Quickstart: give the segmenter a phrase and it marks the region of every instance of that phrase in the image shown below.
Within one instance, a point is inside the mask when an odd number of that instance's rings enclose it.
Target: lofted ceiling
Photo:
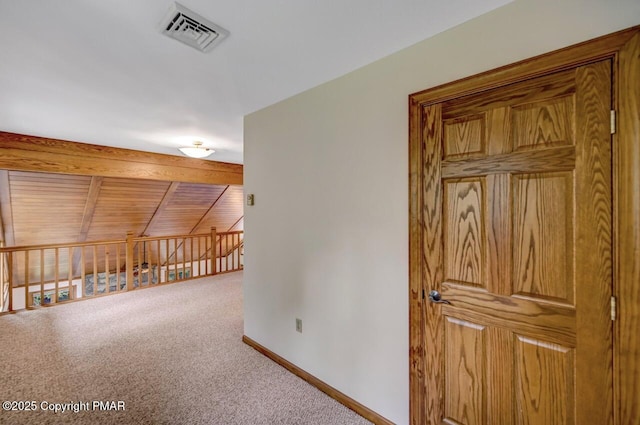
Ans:
[[[0,170],[0,203],[5,219],[4,228],[7,245],[11,246],[124,239],[128,231],[133,231],[135,236],[164,236],[208,233],[214,226],[220,232],[243,229],[243,186],[231,185],[217,185],[121,178]]]
[[[168,0],[64,0],[0,0],[0,51],[3,59],[0,69],[0,130],[52,138],[176,155],[176,148],[197,139],[217,151],[210,160],[242,163],[243,116],[314,86],[330,80],[507,3],[512,0],[357,0],[335,1],[293,0],[181,0],[182,4],[230,31],[230,36],[209,53],[202,53],[160,34],[159,24],[173,2]]]

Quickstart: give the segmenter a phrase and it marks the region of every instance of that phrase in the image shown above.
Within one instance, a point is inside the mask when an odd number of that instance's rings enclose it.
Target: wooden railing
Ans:
[[[84,299],[186,280],[243,269],[243,231],[217,233],[213,227],[210,233],[172,236],[134,236],[132,232],[128,233],[126,239],[88,242],[7,247],[0,246],[0,312],[35,308],[78,299]]]

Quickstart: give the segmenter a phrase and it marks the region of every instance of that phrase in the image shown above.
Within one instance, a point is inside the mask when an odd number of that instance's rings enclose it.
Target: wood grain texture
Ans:
[[[468,159],[457,161],[443,161],[442,166],[442,174],[443,178],[463,178],[469,176],[475,176],[504,173],[529,173],[544,172],[550,169],[558,171],[568,171],[573,170],[575,162],[575,147],[560,147],[557,148],[534,151],[515,152],[510,154],[496,155],[484,158],[474,159]]]
[[[498,155],[508,153],[512,151],[512,141],[510,136],[511,120],[507,118],[510,112],[510,107],[505,106],[503,107],[497,107],[485,112],[487,119],[487,144],[488,146],[487,151],[488,155]]]
[[[15,234],[13,222],[12,208],[9,181],[9,174],[7,170],[0,170],[0,211],[2,222],[3,240],[6,246],[15,245]]]
[[[101,186],[103,181],[102,177],[93,176],[91,179],[85,203],[85,206],[80,227],[80,232],[77,238],[77,242],[83,242],[87,240],[87,236],[92,222],[96,207],[97,201],[100,191]],[[80,258],[79,251],[77,250],[73,259],[72,268],[75,272],[78,268]],[[60,263],[54,261],[54,264],[58,265]],[[51,270],[51,264],[47,269]],[[47,232],[45,230],[41,233]]]
[[[565,48],[527,59],[435,87],[420,91],[410,95],[411,100],[421,106],[438,103],[482,92],[490,89],[524,81],[551,73],[571,68],[601,60],[613,58],[637,33],[639,27],[633,27],[594,39],[585,41]]]
[[[485,215],[484,182],[480,179],[469,179],[465,180],[444,181],[444,205],[443,209],[445,217],[444,228],[444,247],[445,279],[479,287],[486,287],[485,252],[485,232],[484,225]]]
[[[575,309],[569,306],[541,302],[537,299],[527,299],[516,296],[502,296],[471,288],[445,282],[442,285],[442,297],[450,301],[453,305],[441,307],[445,313],[468,321],[500,327],[514,331],[539,339],[545,339],[572,346],[576,345]]]
[[[169,203],[172,199],[175,193],[182,183],[179,182],[171,182],[161,200],[150,219],[148,221],[144,229],[140,234],[150,235],[151,231],[159,220],[166,208]],[[160,235],[163,232],[159,232]]]
[[[444,345],[445,371],[445,389],[447,396],[445,397],[444,420],[467,425],[482,425],[486,423],[485,401],[487,389],[486,328],[481,325],[449,317],[445,317],[445,341]]]
[[[610,298],[612,294],[612,243],[611,140],[609,120],[611,107],[611,61],[605,61],[576,69],[576,80],[578,87],[576,95],[576,139],[580,141],[576,146],[576,241],[576,258],[580,260],[576,271],[576,282],[580,289],[576,294],[578,339],[583,341],[577,348],[576,375],[578,382],[590,382],[588,386],[579,389],[577,401],[578,405],[602,404],[600,409],[578,409],[577,423],[592,423],[607,424],[613,422],[613,363],[603,364],[602,359],[613,357],[612,326],[610,316]],[[601,365],[593,371],[595,363]]]
[[[423,289],[428,292],[433,289],[438,290],[444,276],[443,212],[442,207],[443,197],[440,168],[442,151],[441,105],[425,106],[422,113],[422,175],[423,204],[421,206],[422,224],[422,245],[420,249],[422,256],[422,265]],[[443,370],[444,360],[442,350],[434,347],[441,347],[443,339],[443,319],[438,306],[429,305],[424,309],[425,325],[423,332],[425,344],[429,344],[429,349],[425,353],[425,373],[424,378],[427,396],[425,400],[427,404],[423,423],[434,424],[439,424],[443,417],[443,407],[444,381]]]
[[[566,302],[573,306],[575,289],[574,274],[574,249],[573,172],[568,172],[518,175],[513,176],[513,214],[514,218],[513,263],[513,293]]]
[[[573,370],[575,366],[575,353],[573,349],[517,335],[515,344],[516,384],[515,423],[520,425],[575,424],[576,407]]]
[[[14,219],[15,245],[22,245],[56,243],[75,241],[79,238],[90,186],[91,178],[86,176],[50,175],[41,173],[21,172],[9,171],[9,183],[12,196],[11,208]],[[48,250],[45,258],[47,274],[45,281],[54,280],[53,252]],[[24,262],[18,262],[13,269],[18,274],[13,282],[17,285],[24,284]],[[33,278],[39,267],[38,256],[32,256],[28,264],[31,271],[29,275]],[[65,269],[70,265],[64,264]]]
[[[128,231],[133,231],[136,236],[143,233],[166,193],[172,182],[117,178],[104,178],[90,230],[88,236],[89,240],[99,240],[112,238],[116,235],[121,238]]]
[[[230,185],[223,193],[217,192],[212,192],[209,196],[209,200],[211,207],[204,212],[199,220],[192,230],[193,233],[203,233],[209,231],[211,227],[216,227],[220,232],[230,230],[236,223],[239,218],[243,215],[244,195],[243,186]]]
[[[488,196],[486,204],[486,245],[487,254],[486,259],[487,267],[487,289],[492,293],[509,296],[513,293],[511,283],[512,260],[511,196],[511,179],[509,174],[493,174],[486,177]]]
[[[506,107],[517,108],[522,105],[533,104],[560,97],[562,98],[572,94],[575,90],[574,74],[572,70],[567,70],[539,77],[535,79],[525,80],[518,83],[502,87],[498,90],[493,90],[452,99],[443,103],[443,119],[447,120],[455,117],[481,113],[492,110]]]
[[[574,97],[573,95],[511,107],[513,135],[512,140],[516,150],[537,149],[553,146],[574,144]]]
[[[103,176],[104,177],[121,177],[168,181],[175,181],[214,184],[243,184],[243,166],[241,165],[130,150],[10,133],[0,131],[0,169]]]
[[[80,229],[80,234],[77,241],[81,242],[86,241],[88,232],[92,221],[96,206],[96,204],[100,191],[101,186],[104,179],[102,177],[92,176],[89,187]]]
[[[487,327],[487,350],[486,354],[487,362],[486,366],[487,384],[487,402],[486,406],[487,414],[486,423],[498,425],[514,423],[515,409],[515,401],[513,384],[514,368],[514,334],[509,330],[497,327]]]
[[[18,220],[12,220],[11,236],[15,227],[19,234],[18,240],[12,246],[25,246],[110,240],[122,238],[128,230],[133,230],[135,234],[164,235],[188,234],[198,230],[200,226],[217,226],[224,230],[231,228],[242,230],[243,205],[242,198],[242,187],[118,178],[4,170],[0,176],[4,175],[8,183],[1,187],[9,200],[4,203],[2,210],[10,216],[17,215]],[[45,251],[45,281],[53,281],[54,265],[53,251]],[[79,275],[80,250],[76,248],[70,274]],[[21,285],[24,280],[23,262],[14,268],[16,285]],[[99,251],[97,257],[98,271],[103,273],[106,263],[105,252]],[[30,261],[31,277],[38,273],[40,266],[33,257]],[[59,265],[63,274],[67,274],[68,263],[62,260]],[[94,262],[91,254],[86,265],[92,271]],[[157,256],[158,252],[152,246],[147,253],[151,256]],[[126,254],[122,249],[119,261],[124,264]],[[221,195],[231,188],[226,198]],[[110,259],[112,263],[117,260],[112,254]]]
[[[476,114],[478,115],[466,116],[443,122],[443,134],[444,140],[443,144],[444,150],[444,158],[450,160],[450,159],[482,155],[485,150],[485,118],[484,114]]]
[[[422,132],[422,108],[418,107],[410,98],[409,103],[409,130],[410,134],[409,153],[409,294],[409,415],[411,425],[423,425],[425,415],[425,352],[423,331],[425,327],[424,318],[424,298],[422,252],[423,243],[422,220],[423,191],[422,184],[423,165]]]
[[[225,192],[229,189],[230,185],[226,185],[228,186],[221,187],[218,195],[208,209],[202,216],[198,222],[192,228],[190,233],[194,233],[200,227],[202,223],[208,220],[209,215],[223,196]],[[232,230],[239,230],[244,227],[237,229],[229,229]]]
[[[393,423],[372,410],[346,395],[319,379],[265,347],[243,334],[242,340],[246,344],[265,356],[315,387],[340,403],[377,425],[393,425]]]
[[[637,283],[640,278],[640,146],[637,141],[640,137],[640,26],[617,33],[418,93],[410,96],[410,128],[424,125],[423,111],[437,104],[467,97],[456,104],[469,115],[484,111],[468,104],[468,96],[480,95],[497,87],[520,83],[553,72],[566,71],[606,59],[614,59],[616,101],[618,106],[618,132],[615,136],[615,194],[613,208],[615,223],[615,247],[611,258],[615,265],[619,320],[615,322],[617,341],[615,356],[616,372],[616,400],[615,423],[621,425],[640,421],[640,405],[636,396],[640,391],[640,299]],[[442,161],[441,177],[451,179],[491,175],[492,183],[487,177],[487,194],[494,194],[493,185],[500,191],[500,178],[511,173],[524,174],[571,171],[586,158],[602,157],[602,150],[594,147],[591,137],[584,148],[546,146],[542,149],[530,147],[515,153],[517,162],[504,165],[512,148],[509,140],[499,134],[513,134],[509,124],[503,117],[511,115],[507,107],[494,102],[494,107],[487,108],[487,153],[493,157]],[[462,306],[448,287],[464,290],[445,282],[443,296],[455,305],[432,308],[447,315],[488,326],[490,342],[501,325],[490,312],[477,312]],[[602,121],[594,107],[596,98],[606,101],[608,95],[595,97],[598,85],[589,83],[581,94],[574,94],[579,87],[563,94],[576,96],[576,108],[581,95],[591,99],[587,111],[573,110],[579,123],[574,129],[576,143],[583,137],[578,132],[590,127],[597,127],[596,132],[608,131],[608,121]],[[574,313],[574,322],[570,327],[578,333],[571,336],[571,332],[540,332],[533,328],[521,335],[525,338],[572,349],[578,340],[589,339],[588,326]],[[578,391],[576,423],[592,423],[595,418],[609,424],[608,407],[592,416],[588,413],[601,407],[601,401],[589,402],[598,386],[577,384]],[[579,211],[584,201],[576,199],[576,218],[580,212],[597,218],[595,252],[601,254],[607,231],[602,206]],[[537,301],[521,295],[507,297],[515,302],[530,301],[552,309],[568,308],[552,300]],[[410,153],[417,152],[424,140],[423,133],[412,131],[410,135]],[[423,410],[411,409],[411,424],[431,423]],[[593,355],[603,354],[608,342],[600,344],[597,336],[585,345],[596,344]],[[597,281],[607,260],[598,258],[592,267]],[[576,361],[574,384],[586,379]],[[574,238],[576,246],[589,247],[576,231]],[[611,327],[611,321],[597,319],[601,324],[593,329],[599,333],[604,325]],[[425,230],[411,230],[414,223],[410,223],[410,240]],[[442,115],[448,119],[455,119],[456,115],[447,110]],[[605,367],[595,375],[611,373],[611,367]],[[482,291],[471,291],[473,297],[482,297]],[[423,305],[426,317],[433,306]],[[576,293],[576,305],[580,308],[580,294]],[[425,176],[409,182],[426,182]],[[580,281],[580,271],[575,271],[575,281]],[[596,167],[596,176],[607,172]],[[596,304],[596,318],[603,306]],[[508,417],[497,423],[513,423]],[[492,232],[492,225],[487,224],[487,236]],[[425,331],[425,344],[432,342]],[[599,181],[591,175],[583,180]],[[492,139],[501,139],[502,143],[492,144]],[[577,76],[579,81],[587,81],[586,76]],[[416,273],[409,279],[424,278]],[[418,187],[411,183],[410,194]],[[410,281],[410,288],[421,283]],[[560,90],[550,97],[563,95]],[[418,361],[411,352],[411,361]],[[597,183],[599,194],[603,185]],[[423,218],[413,215],[410,220]],[[412,196],[411,203],[420,198]],[[488,259],[493,255],[488,248]],[[488,214],[487,221],[494,221]],[[604,296],[602,302],[610,302]],[[489,274],[492,266],[488,263]]]
[[[640,142],[640,63],[640,34],[636,33],[622,49],[620,53],[618,83],[618,131],[614,138],[614,145],[616,149],[615,185],[616,243],[616,292],[619,308],[616,324],[616,369],[618,408],[616,417],[618,425],[640,423],[640,405],[639,401],[640,387]]]

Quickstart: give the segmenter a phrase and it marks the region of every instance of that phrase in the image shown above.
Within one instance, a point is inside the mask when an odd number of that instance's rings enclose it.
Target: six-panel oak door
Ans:
[[[611,100],[611,62],[602,61],[479,93],[423,107],[420,114],[423,152],[422,238],[424,289],[437,290],[448,303],[428,303],[425,307],[425,412],[430,424],[608,424],[612,422],[612,331],[610,308],[612,277],[612,228],[610,120]]]

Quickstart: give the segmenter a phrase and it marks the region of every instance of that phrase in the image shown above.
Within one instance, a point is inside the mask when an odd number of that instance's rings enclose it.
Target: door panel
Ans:
[[[611,157],[608,113],[611,107],[611,63],[603,61],[422,108],[423,172],[423,271],[425,291],[436,289],[452,304],[431,304],[425,306],[425,409],[430,423],[469,424],[539,424],[612,423],[612,384],[611,325],[608,308],[611,292]]]
[[[511,107],[511,119],[513,132],[512,137],[515,151],[546,148],[554,146],[572,145],[574,140],[573,134],[574,96],[565,96]]]
[[[574,295],[573,266],[573,193],[574,181],[572,172],[522,174],[513,176],[513,252],[513,293],[543,299],[551,299],[573,305]]]
[[[572,348],[516,335],[515,352],[516,374],[515,378],[516,396],[516,416],[518,424],[560,424],[575,423],[574,380],[575,352]]]
[[[477,287],[486,287],[484,236],[484,200],[483,179],[470,179],[468,180],[449,180],[444,183],[444,210],[446,214],[444,228],[445,241],[444,245],[445,265],[445,279]]]
[[[451,317],[447,317],[445,323],[445,339],[452,342],[446,346],[447,351],[445,355],[445,380],[446,384],[445,391],[452,396],[445,399],[445,416],[450,423],[471,424],[481,425],[485,423],[485,416],[484,399],[487,387],[486,372],[486,327]]]

